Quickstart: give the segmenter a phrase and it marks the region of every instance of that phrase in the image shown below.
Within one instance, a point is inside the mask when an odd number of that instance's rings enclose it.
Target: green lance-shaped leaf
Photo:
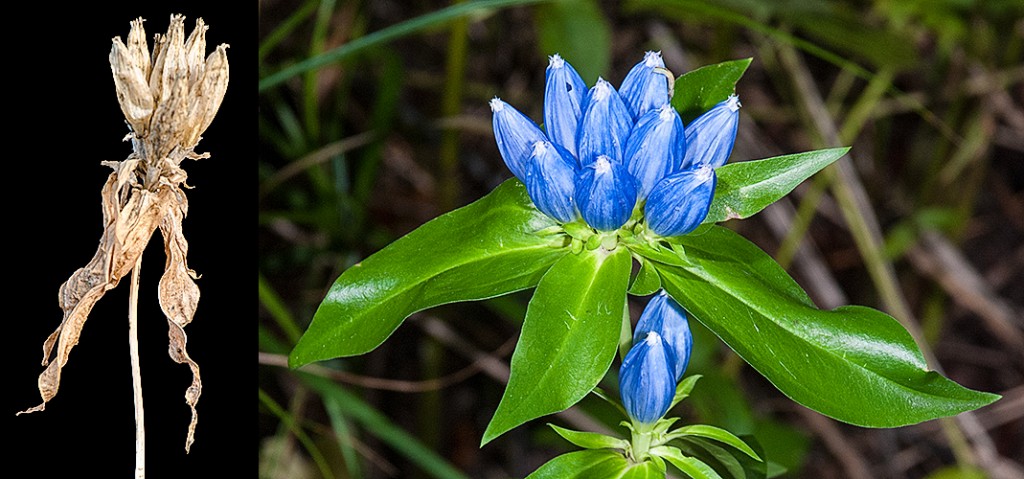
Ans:
[[[657,264],[665,289],[697,319],[714,332],[736,352],[785,394],[801,404],[840,421],[867,427],[896,427],[956,414],[981,407],[995,401],[999,396],[967,389],[927,368],[924,358],[911,337],[896,320],[879,311],[864,307],[848,306],[829,311],[818,310],[797,283],[764,252],[734,232],[715,225],[704,234],[681,237],[679,243],[687,252],[684,260],[666,250],[644,250]]]
[[[722,479],[722,477],[712,468],[709,465],[694,457],[685,456],[678,448],[670,446],[659,446],[651,450],[651,454],[656,455],[666,460],[688,476],[693,479]]]
[[[703,223],[714,223],[731,219],[741,219],[750,217],[790,192],[803,181],[840,158],[848,151],[848,147],[812,151],[758,160],[728,164],[716,169],[717,183],[714,197],[707,216]]]
[[[522,183],[513,179],[506,182],[478,201],[434,219],[344,272],[335,282],[314,315],[313,321],[290,355],[290,366],[297,367],[314,361],[365,353],[379,346],[411,313],[439,305],[460,301],[485,299],[532,287],[537,284],[543,274],[567,249],[553,246],[559,237],[536,234],[556,224],[533,206]]]
[[[617,449],[624,450],[629,446],[629,442],[623,439],[598,433],[582,431],[577,431],[564,428],[549,423],[548,426],[552,428],[556,433],[571,443],[579,447],[587,449]]]
[[[724,479],[765,479],[769,465],[738,450],[721,444],[715,441],[697,437],[689,436],[671,442],[671,444],[679,449],[684,455],[698,460],[712,469]],[[760,446],[752,436],[745,436],[746,441],[757,451],[761,450]]]
[[[620,453],[609,450],[594,449],[573,452],[561,455],[554,458],[546,463],[527,477],[527,479],[592,479],[621,478],[630,465],[624,456]]]
[[[521,335],[511,361],[511,373],[508,385],[495,414],[483,435],[482,444],[529,420],[568,408],[588,394],[606,373],[616,352],[622,315],[631,265],[631,256],[624,247],[609,251],[599,248],[563,256],[541,279],[529,304]]]
[[[688,123],[692,120],[718,103],[725,100],[735,92],[735,86],[751,63],[752,57],[705,66],[686,73],[676,79],[671,104],[680,114],[684,122]]]
[[[733,447],[754,459],[760,461],[761,459],[754,450],[740,439],[731,433],[723,429],[714,426],[697,424],[699,425],[695,425],[685,426],[677,429],[668,434],[665,439],[670,440],[687,436],[693,436],[702,437],[718,441]]]

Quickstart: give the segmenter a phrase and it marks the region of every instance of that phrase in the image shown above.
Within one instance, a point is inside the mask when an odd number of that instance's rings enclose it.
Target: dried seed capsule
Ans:
[[[224,44],[219,46],[206,60],[202,80],[194,85],[189,96],[189,130],[184,142],[185,146],[191,148],[199,141],[200,137],[212,122],[223,100],[227,88],[229,77],[229,70],[226,52],[228,45]]]
[[[206,26],[202,18],[197,18],[195,27],[185,43],[184,47],[185,51],[185,61],[189,69],[189,84],[190,88],[195,88],[195,84],[204,77],[204,69],[205,65],[204,58],[206,46],[205,34],[209,27]]]
[[[135,63],[130,48],[125,46],[119,37],[115,37],[109,57],[115,88],[119,103],[126,119],[137,134],[144,135],[148,128],[149,120],[154,110],[155,104],[152,94],[143,73]]]
[[[131,29],[128,38],[127,46],[132,63],[139,68],[142,73],[144,79],[148,81],[148,77],[151,65],[150,55],[143,26],[144,21],[141,17],[131,21]]]

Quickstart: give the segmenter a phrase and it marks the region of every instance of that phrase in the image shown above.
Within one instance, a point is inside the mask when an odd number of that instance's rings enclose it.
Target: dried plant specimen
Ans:
[[[62,371],[93,305],[130,272],[134,271],[130,321],[134,321],[138,268],[144,250],[157,228],[163,237],[166,257],[165,270],[159,283],[158,298],[169,325],[169,354],[175,362],[189,365],[194,379],[184,396],[192,411],[185,447],[187,452],[193,441],[197,419],[196,404],[201,394],[200,369],[186,351],[187,337],[183,329],[192,321],[199,298],[199,290],[194,281],[197,277],[186,263],[188,244],[183,234],[182,223],[188,211],[186,173],[181,167],[182,160],[208,158],[208,153],[195,153],[195,147],[212,121],[224,97],[228,82],[227,44],[219,45],[209,56],[205,56],[207,26],[199,18],[190,36],[185,37],[183,15],[172,15],[166,34],[155,34],[152,52],[148,47],[142,18],[132,21],[126,45],[119,36],[114,38],[109,58],[118,100],[131,131],[124,139],[132,142],[133,151],[125,160],[101,162],[113,169],[101,191],[104,229],[96,254],[86,266],[77,270],[59,289],[59,303],[64,313],[62,322],[43,344],[43,364],[46,368],[39,376],[38,387],[44,403],[21,412],[42,411],[58,390]],[[133,375],[136,379],[136,425],[141,430],[141,396],[137,370],[137,347],[132,330]],[[137,435],[137,478],[140,474],[141,435]]]

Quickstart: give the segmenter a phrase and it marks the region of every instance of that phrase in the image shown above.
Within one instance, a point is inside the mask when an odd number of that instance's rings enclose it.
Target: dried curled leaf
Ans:
[[[158,294],[161,308],[168,319],[169,333],[169,354],[175,362],[188,364],[193,374],[192,385],[186,390],[185,399],[191,409],[192,416],[186,441],[186,451],[188,451],[193,440],[197,419],[196,404],[201,394],[202,385],[198,366],[189,356],[186,349],[187,336],[183,328],[191,322],[194,316],[200,295],[199,287],[193,281],[196,277],[195,273],[187,267],[187,256],[188,244],[182,232],[181,223],[187,212],[187,200],[179,189],[181,201],[167,210],[160,224],[160,231],[164,239],[166,260],[164,273],[159,283]]]
[[[55,396],[59,388],[61,370],[66,365],[71,350],[78,342],[81,330],[92,308],[107,290],[115,288],[121,279],[130,271],[158,225],[164,213],[176,199],[175,188],[163,187],[153,192],[129,185],[117,189],[119,172],[115,171],[108,178],[102,191],[102,199],[105,229],[96,253],[90,263],[76,271],[60,288],[59,303],[64,312],[62,323],[47,339],[43,346],[44,352],[43,365],[48,367],[39,375],[38,384],[43,403],[24,412],[40,411],[45,409],[45,404]],[[55,343],[56,347],[55,361],[50,361]]]

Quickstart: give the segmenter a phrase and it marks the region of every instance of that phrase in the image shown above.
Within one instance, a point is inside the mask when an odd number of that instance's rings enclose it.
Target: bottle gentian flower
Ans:
[[[662,236],[675,236],[691,232],[707,215],[716,181],[713,169],[727,162],[736,134],[739,103],[735,95],[718,104],[686,127],[670,103],[669,74],[659,53],[647,52],[642,60],[633,67],[622,84],[621,93],[601,77],[589,91],[576,70],[558,54],[550,56],[545,79],[544,121],[546,133],[529,118],[498,98],[491,99],[494,132],[501,156],[512,173],[526,185],[528,194],[539,210],[562,224],[582,218],[590,227],[603,231],[613,231],[621,227],[632,217],[637,204],[643,204],[648,230]]]
[[[598,156],[604,155],[621,164],[625,146],[634,122],[631,114],[619,94],[609,82],[599,78],[596,85],[589,91],[585,99],[585,107],[576,137],[578,155],[581,165],[586,166],[594,162]]]
[[[575,183],[575,192],[577,204],[584,220],[590,225],[598,230],[611,231],[619,228],[630,218],[637,198],[636,182],[624,165],[611,160],[608,156],[601,155],[591,164],[582,169]]]
[[[696,167],[702,164],[707,164],[716,168],[724,165],[731,153],[736,138],[739,119],[738,111],[741,105],[736,95],[731,95],[729,98],[719,103],[687,125],[685,129],[685,136],[688,147],[682,165],[683,169]]]
[[[648,228],[655,233],[662,236],[679,236],[690,232],[700,225],[707,216],[713,196],[717,179],[713,167],[707,164],[702,164],[696,168],[687,169],[666,178],[655,186],[649,196],[644,209]]]
[[[632,420],[640,424],[652,424],[664,416],[670,407],[675,394],[676,384],[674,372],[676,359],[673,352],[657,332],[652,331],[647,333],[643,340],[635,343],[627,354],[621,366],[619,380],[620,392],[624,407]]]
[[[532,153],[533,146],[536,142],[548,140],[543,132],[526,116],[505,102],[496,97],[489,102],[493,115],[492,124],[498,148],[501,155],[507,166],[518,179],[525,180],[527,160]]]
[[[670,97],[668,78],[665,74],[659,73],[656,69],[664,69],[665,65],[660,52],[647,51],[643,60],[636,64],[627,75],[622,83],[620,93],[635,117],[639,117],[651,110],[659,108],[669,103]]]
[[[580,119],[582,115],[582,106],[587,90],[585,83],[575,69],[557,54],[549,57],[549,64],[546,71],[546,82],[544,102],[544,123],[549,138],[556,144],[562,146],[576,157],[576,136]]]
[[[670,296],[663,289],[648,302],[640,317],[634,333],[633,342],[637,343],[647,336],[651,332],[656,332],[661,336],[669,348],[673,350],[676,359],[675,370],[675,381],[681,379],[688,365],[693,343],[693,339],[685,310]]]
[[[629,171],[639,183],[639,199],[646,198],[655,185],[667,176],[677,171],[682,162],[686,146],[683,123],[676,110],[666,103],[659,108],[650,110],[640,117],[626,144],[625,161]]]
[[[578,165],[574,157],[566,149],[549,141],[536,141],[533,146],[533,151],[527,163],[525,182],[527,191],[537,208],[549,216],[561,222],[569,222],[579,217],[574,200],[574,183],[577,175]]]

